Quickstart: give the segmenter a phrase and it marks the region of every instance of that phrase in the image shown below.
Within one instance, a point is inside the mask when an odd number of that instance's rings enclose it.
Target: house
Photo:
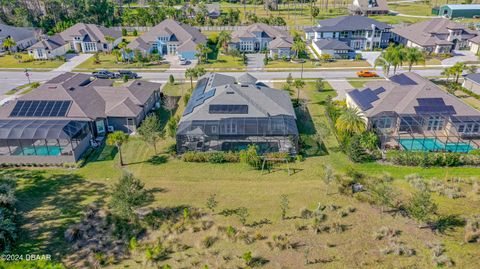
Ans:
[[[218,3],[212,3],[210,4],[199,4],[192,7],[191,6],[190,4],[186,4],[182,6],[182,10],[189,18],[193,18],[198,14],[204,12],[205,16],[211,19],[216,19],[221,15],[221,11],[220,6]]]
[[[464,76],[464,81],[462,85],[465,88],[475,93],[480,95],[480,73],[475,73],[473,74],[468,74]]]
[[[476,54],[479,54],[480,50],[480,35],[478,35],[472,38],[468,41],[469,43],[470,51]]]
[[[347,44],[336,39],[321,39],[316,41],[312,41],[312,47],[316,52],[319,56],[326,55],[330,55],[330,57],[337,59],[354,59],[356,55],[355,51],[347,45]]]
[[[256,144],[261,152],[287,152],[293,154],[297,153],[298,133],[296,122],[296,116],[289,95],[286,91],[269,88],[262,83],[258,83],[256,78],[248,74],[243,74],[236,81],[234,77],[213,73],[205,76],[199,80],[186,107],[178,126],[176,138],[178,152],[183,153],[189,151],[236,151],[247,148],[248,144]]]
[[[123,58],[133,57],[135,51],[140,51],[145,56],[153,53],[157,53],[161,55],[177,55],[184,59],[191,60],[196,59],[197,52],[196,48],[198,44],[205,44],[207,40],[205,36],[196,28],[186,24],[170,19],[166,19],[127,45],[128,49],[132,50],[131,54],[124,53]]]
[[[229,49],[234,49],[243,52],[252,53],[256,52],[269,51],[269,57],[274,58],[291,58],[291,50],[293,43],[293,39],[288,32],[279,28],[262,23],[256,23],[243,28],[240,30],[232,33],[230,42],[229,43]]]
[[[92,79],[89,74],[69,73],[64,73],[48,81],[33,91],[5,104],[0,109],[0,163],[61,163],[77,161],[90,145],[90,140],[96,138],[100,140],[109,132],[119,130],[128,133],[133,133],[147,114],[159,104],[160,96],[160,84],[137,80],[133,80],[122,86],[112,86],[113,81],[100,79]]]
[[[440,16],[450,19],[457,18],[480,18],[480,4],[447,4],[435,9],[434,10],[438,11],[437,15]]]
[[[354,15],[355,16],[342,16],[319,21],[317,26],[305,28],[306,39],[313,42],[323,39],[335,39],[341,41],[354,50],[371,50],[379,48],[384,48],[388,47],[390,36],[390,31],[391,27],[387,24],[367,17]]]
[[[79,53],[91,53],[103,51],[112,51],[122,40],[122,36],[121,32],[105,27],[92,24],[78,23],[62,32],[41,40],[29,48],[29,54],[36,59],[50,59],[64,55],[69,51],[73,51]]]
[[[355,15],[381,15],[388,14],[389,12],[387,0],[353,0],[352,4],[349,7],[350,14]]]
[[[405,150],[466,152],[480,147],[480,111],[464,103],[454,96],[449,94],[427,79],[413,72],[407,72],[390,77],[387,81],[378,81],[366,83],[363,89],[354,89],[348,92],[346,96],[347,106],[357,108],[364,118],[368,128],[378,134],[383,148],[397,148]]]
[[[0,52],[3,52],[5,49],[3,45],[3,41],[8,38],[12,38],[15,41],[16,45],[8,49],[13,52],[22,51],[29,47],[37,42],[37,38],[39,33],[33,28],[19,27],[10,26],[2,23],[0,23]]]
[[[454,50],[469,48],[469,40],[478,34],[474,31],[469,29],[464,25],[454,22],[444,18],[436,18],[431,20],[417,23],[404,27],[397,27],[392,30],[393,34],[393,40],[397,43],[403,44],[408,47],[416,47],[431,53],[450,53]]]

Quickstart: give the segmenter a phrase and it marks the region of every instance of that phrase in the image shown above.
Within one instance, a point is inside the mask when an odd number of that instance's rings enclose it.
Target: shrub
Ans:
[[[185,152],[182,156],[182,160],[186,162],[201,162],[220,163],[224,163],[228,162],[232,163],[239,162],[240,160],[239,154],[232,152],[207,152],[187,151],[189,152]]]
[[[442,153],[436,152],[423,152],[401,151],[389,151],[387,154],[387,160],[397,165],[430,167],[431,166],[458,166],[467,165],[476,166],[480,165],[480,155],[468,153],[456,153],[446,152]]]
[[[477,215],[467,220],[465,228],[465,242],[470,243],[476,242],[480,243],[480,215]]]
[[[244,150],[240,151],[239,158],[241,163],[245,163],[253,167],[253,168],[260,169],[261,167],[261,158],[259,154],[258,153],[258,146],[252,144],[248,146],[247,150]]]

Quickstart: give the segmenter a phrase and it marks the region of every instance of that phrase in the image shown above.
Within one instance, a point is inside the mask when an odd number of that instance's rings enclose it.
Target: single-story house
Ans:
[[[479,54],[480,50],[480,35],[477,35],[469,40],[470,51],[476,54]]]
[[[166,19],[128,44],[127,48],[133,51],[129,54],[124,52],[122,57],[126,58],[133,57],[136,51],[140,51],[145,56],[153,53],[157,53],[161,55],[177,55],[188,60],[192,60],[197,58],[197,50],[196,48],[198,44],[205,44],[207,41],[206,37],[196,28],[186,24],[170,19]]]
[[[315,50],[317,54],[321,56],[326,54],[331,56],[332,58],[339,59],[354,59],[356,55],[355,51],[347,45],[347,44],[336,39],[321,39],[316,41],[312,41],[312,48]]]
[[[182,6],[182,10],[186,16],[190,18],[194,18],[198,13],[204,12],[205,16],[212,19],[217,19],[221,14],[220,4],[219,3],[215,3],[205,4],[202,3],[195,5],[192,8],[190,4],[186,4]]]
[[[26,49],[32,45],[37,42],[37,37],[38,39],[39,32],[33,28],[19,27],[12,26],[0,23],[0,52],[3,52],[5,49],[3,43],[4,39],[10,38],[15,41],[16,45],[8,49],[13,52],[22,51]]]
[[[395,75],[384,81],[367,82],[363,88],[350,90],[346,95],[347,106],[356,108],[363,117],[369,129],[378,134],[383,148],[397,148],[405,150],[426,151],[436,151],[467,152],[474,149],[480,148],[480,112],[457,98],[441,89],[434,83],[413,72],[408,72]]]
[[[293,39],[288,32],[280,28],[262,23],[255,23],[232,33],[230,42],[229,43],[229,49],[234,49],[243,52],[252,53],[265,51],[269,50],[269,57],[274,58],[284,58],[282,57],[291,58],[291,48],[293,44]]]
[[[362,16],[354,15],[356,16],[342,16],[318,21],[318,26],[310,27],[305,28],[306,41],[317,41],[323,39],[335,39],[341,41],[354,50],[371,50],[379,48],[384,48],[388,47],[390,38],[390,32],[391,26],[385,23],[377,21],[371,18]]]
[[[296,122],[296,116],[288,92],[270,88],[261,83],[258,83],[256,78],[247,73],[240,76],[237,80],[231,76],[212,73],[201,78],[198,82],[180,120],[176,136],[178,153],[183,153],[190,151],[238,151],[246,148],[251,144],[256,144],[261,152],[287,152],[294,155],[297,151],[298,133]]]
[[[388,14],[389,12],[387,0],[353,0],[352,4],[349,7],[350,14],[355,15],[381,15]]]
[[[456,18],[479,18],[480,16],[480,4],[447,4],[435,9],[435,10],[439,10],[438,11],[437,15],[440,16],[451,19]]]
[[[105,27],[92,24],[77,23],[71,27],[55,35],[44,38],[29,48],[29,54],[36,59],[50,59],[64,55],[69,51],[74,51],[78,53],[91,53],[103,51],[112,51],[122,40],[122,36],[121,32]]]
[[[397,43],[403,44],[407,47],[416,47],[431,53],[450,53],[454,50],[469,48],[469,40],[478,35],[477,32],[470,29],[466,26],[462,24],[454,22],[444,18],[436,18],[434,19],[417,23],[404,27],[397,27],[392,30],[393,36],[393,40]]]
[[[133,133],[147,114],[153,109],[159,105],[160,95],[160,84],[137,80],[133,80],[122,86],[112,86],[112,80],[94,79],[88,74],[64,73],[48,81],[33,91],[5,104],[0,109],[0,163],[53,163],[76,162],[90,145],[90,139],[105,137],[107,133],[119,130],[128,133]]]
[[[480,95],[480,73],[475,73],[473,74],[468,74],[464,76],[464,81],[462,85],[465,88],[475,93]]]

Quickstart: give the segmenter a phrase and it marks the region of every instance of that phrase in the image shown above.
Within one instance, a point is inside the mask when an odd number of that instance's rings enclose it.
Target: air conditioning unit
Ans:
[[[107,127],[109,132],[114,132],[114,127],[113,126],[109,126]]]

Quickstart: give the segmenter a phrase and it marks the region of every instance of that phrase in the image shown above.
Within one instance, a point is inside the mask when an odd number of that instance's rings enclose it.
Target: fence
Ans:
[[[247,27],[248,26],[200,26],[195,28],[201,29],[199,30],[201,31],[238,31],[243,29]],[[136,30],[139,32],[145,32],[149,31],[152,27],[150,26],[116,26],[110,28],[118,31],[122,31],[120,30],[125,29],[130,32]],[[312,27],[310,26],[273,26],[273,27],[284,30],[289,31],[293,29],[298,30],[303,30],[307,27]]]

